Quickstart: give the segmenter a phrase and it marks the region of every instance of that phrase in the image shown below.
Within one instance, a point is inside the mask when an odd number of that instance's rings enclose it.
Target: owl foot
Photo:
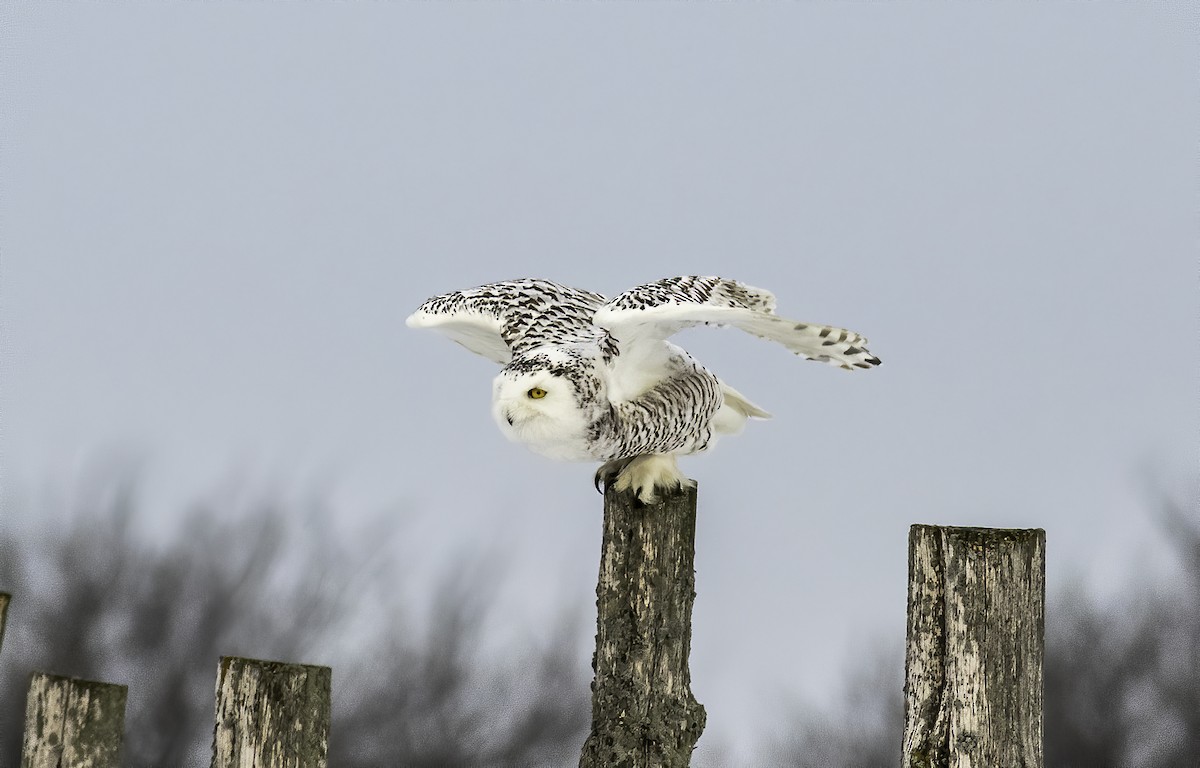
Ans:
[[[598,468],[595,474],[594,479],[595,486],[598,492],[603,493],[606,489],[614,484],[620,474],[636,457],[623,458],[607,461]]]
[[[597,489],[602,481],[605,489],[611,486],[620,492],[633,490],[637,498],[643,503],[649,505],[657,502],[657,491],[662,490],[672,491],[684,486],[694,486],[694,482],[680,473],[674,456],[669,454],[649,454],[640,456],[610,461],[601,466],[596,474]]]

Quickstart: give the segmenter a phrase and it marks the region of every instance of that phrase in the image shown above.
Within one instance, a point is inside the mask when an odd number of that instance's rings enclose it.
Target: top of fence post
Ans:
[[[241,768],[248,765],[257,768],[326,768],[330,718],[331,672],[330,667],[264,661],[235,657],[221,657],[216,688],[216,721],[214,731],[212,768]]]
[[[28,691],[24,732],[22,744],[22,768],[116,768],[120,765],[127,694],[126,686],[40,673],[33,673]]]
[[[908,619],[905,696],[906,721],[903,745],[902,768],[933,768],[943,766],[1017,766],[1039,768],[1043,765],[1043,722],[1042,717],[1045,569],[1045,532],[1040,529],[994,529],[913,525],[909,537]]]

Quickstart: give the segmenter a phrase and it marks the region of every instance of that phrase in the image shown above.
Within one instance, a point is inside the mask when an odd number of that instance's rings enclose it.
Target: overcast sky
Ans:
[[[294,494],[327,489],[350,527],[390,509],[407,517],[431,573],[462,549],[499,541],[516,563],[504,596],[514,633],[536,637],[551,606],[567,600],[590,614],[599,548],[601,503],[590,483],[594,466],[552,463],[504,440],[488,416],[493,364],[402,321],[427,296],[509,277],[541,277],[609,294],[667,275],[716,273],[775,291],[781,315],[861,331],[884,366],[855,374],[808,363],[736,331],[694,330],[679,338],[701,361],[775,416],[681,467],[701,483],[692,679],[709,713],[708,742],[744,740],[785,694],[824,699],[873,636],[903,637],[907,529],[911,522],[1046,528],[1051,592],[1077,574],[1100,593],[1161,558],[1146,486],[1185,483],[1197,465],[1200,369],[1197,239],[1198,21],[1187,3],[85,3],[9,3],[0,10],[0,288],[3,491],[11,500],[123,456],[140,463],[147,500],[165,513],[231,482]]]

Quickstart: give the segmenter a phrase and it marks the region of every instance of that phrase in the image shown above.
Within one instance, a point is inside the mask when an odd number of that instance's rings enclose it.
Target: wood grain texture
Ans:
[[[220,661],[216,692],[216,723],[214,731],[212,768],[326,768],[330,719],[331,671],[329,667],[292,664],[224,656]]]
[[[697,495],[695,488],[684,488],[647,507],[630,494],[609,489],[605,495],[603,537],[597,596],[597,633],[594,666],[592,728],[581,753],[580,768],[684,768],[704,727],[705,711],[691,693],[689,665],[692,607],[694,599],[694,545]]]
[[[26,768],[120,768],[127,688],[123,686],[38,673],[34,673],[31,679],[27,701],[21,767]]]
[[[981,768],[988,766],[1039,768],[1043,765],[1043,723],[1042,719],[1045,568],[1045,532],[1040,529],[1019,530],[946,527],[915,525],[910,529],[906,685],[906,721],[903,745],[903,768]]]

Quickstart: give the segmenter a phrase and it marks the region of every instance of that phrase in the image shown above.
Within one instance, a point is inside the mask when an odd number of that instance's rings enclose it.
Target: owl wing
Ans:
[[[495,283],[433,297],[425,301],[405,322],[410,327],[436,329],[468,349],[498,363],[505,364],[523,351],[547,344],[594,343],[607,341],[607,334],[592,323],[592,316],[605,302],[604,296],[542,280],[524,279]]]
[[[866,349],[867,340],[861,335],[845,329],[785,319],[774,314],[775,298],[770,292],[734,281],[715,277],[686,276],[665,279],[633,288],[613,298],[596,311],[593,322],[608,331],[615,340],[621,353],[664,340],[682,329],[699,325],[732,326],[759,337],[779,343],[804,358],[837,366],[847,370],[868,369],[880,364],[880,360]]]

